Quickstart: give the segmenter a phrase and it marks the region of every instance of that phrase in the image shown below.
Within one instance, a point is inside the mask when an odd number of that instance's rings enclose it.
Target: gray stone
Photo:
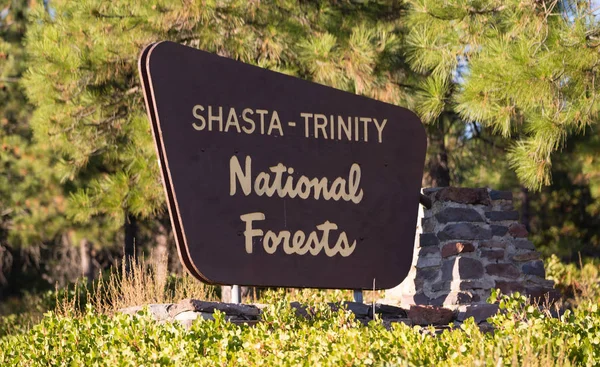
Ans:
[[[504,259],[504,257],[505,253],[503,249],[489,249],[491,250],[482,249],[481,252],[481,257],[494,261]]]
[[[518,269],[514,266],[515,265],[502,263],[500,264],[488,264],[486,267],[486,272],[490,275],[507,278],[515,279],[519,277],[520,273]]]
[[[493,211],[513,211],[514,209],[514,207],[512,201],[499,201],[493,203],[492,208]]]
[[[501,237],[505,235],[508,231],[508,227],[500,225],[491,225],[492,235]]]
[[[534,275],[538,276],[542,278],[545,278],[545,273],[544,264],[541,260],[538,260],[534,261],[530,261],[524,264],[523,263],[522,269],[523,273],[530,275]]]
[[[173,304],[150,304],[146,306],[135,306],[126,308],[119,311],[125,314],[134,315],[141,311],[147,306],[149,314],[156,320],[161,321],[166,320],[170,318],[169,311]]]
[[[194,320],[198,319],[199,318],[203,318],[209,320],[214,320],[212,314],[192,311],[185,311],[180,313],[173,317],[173,320],[177,321]]]
[[[192,326],[195,320],[179,320],[178,322],[186,329],[190,329]]]
[[[516,211],[494,211],[490,212],[485,212],[486,217],[492,221],[501,221],[518,220],[519,218],[519,213]]]
[[[427,281],[431,281],[435,280],[440,272],[439,268],[435,267],[436,268],[419,268],[417,269],[415,278],[418,279],[422,279]]]
[[[438,238],[441,240],[466,240],[487,239],[491,239],[492,235],[491,230],[471,223],[458,223],[456,224],[450,224],[446,226],[443,230],[438,233]]]
[[[440,249],[436,246],[429,246],[425,247],[421,247],[419,250],[419,252],[418,256],[421,257],[421,256],[440,255]]]
[[[416,267],[419,268],[423,268],[436,267],[441,265],[441,257],[437,256],[425,256],[423,257],[418,257]]]
[[[193,299],[185,299],[174,305],[169,309],[169,315],[173,317],[183,312],[188,311],[203,312],[211,314],[216,310],[218,310],[230,316],[233,315],[238,316],[255,317],[259,316],[260,311],[257,307],[249,305],[202,301]]]
[[[541,287],[550,289],[554,287],[555,283],[553,280],[545,279],[546,278],[541,278],[537,276],[529,276],[526,280],[535,285],[541,286]]]
[[[458,208],[450,207],[443,210],[435,215],[436,218],[439,223],[460,222],[483,222],[484,220],[480,214],[475,210],[471,208]]]
[[[489,195],[491,200],[512,200],[513,196],[511,191],[490,190]]]
[[[406,319],[407,315],[407,311],[402,308],[390,305],[378,303],[375,306],[375,312],[385,318],[392,318]]]
[[[461,290],[470,290],[481,289],[488,290],[493,288],[495,283],[490,279],[486,277],[485,278],[478,280],[461,280],[458,288]]]
[[[431,291],[434,292],[446,291],[450,291],[451,282],[449,281],[441,281],[431,285]]]
[[[424,188],[423,191],[423,195],[429,196],[427,195],[433,194],[443,189],[442,187],[432,187],[428,188]]]
[[[371,315],[371,305],[363,303],[353,302],[345,302],[341,303],[330,303],[329,305],[334,312],[340,309],[344,309],[349,311],[353,313],[358,317],[363,317]]]
[[[471,302],[476,303],[478,303],[482,301],[480,295],[475,293],[469,293],[471,296]]]
[[[416,289],[423,289],[424,285],[426,281],[426,280],[421,278],[417,278],[415,277],[413,281],[414,287]],[[435,268],[436,270],[439,268]],[[410,279],[410,275],[408,278]]]
[[[435,306],[451,305],[455,305],[468,304],[474,302],[479,302],[479,296],[472,294],[468,292],[460,292],[451,292],[445,295],[440,296],[432,300],[431,304]]]
[[[430,300],[424,293],[420,292],[413,295],[409,294],[403,294],[401,297],[401,304],[404,305],[425,305],[429,304]]]
[[[149,312],[153,315],[155,319],[159,321],[168,319],[169,317],[169,310],[172,306],[172,304],[149,304],[148,306]]]
[[[496,248],[505,249],[506,247],[506,243],[498,240],[491,240],[489,241],[484,241],[480,242],[480,246],[478,247],[485,248]]]
[[[435,246],[439,245],[439,241],[435,234],[433,233],[421,233],[419,239],[419,243],[421,247],[431,246]]]
[[[528,252],[522,253],[514,255],[510,258],[514,261],[520,262],[527,261],[536,260],[540,259],[540,253],[535,251],[530,251]]]
[[[487,320],[490,317],[494,316],[499,310],[499,306],[496,304],[479,304],[475,305],[462,305],[457,307],[457,321],[464,321],[472,316],[477,324]]]
[[[519,292],[523,293],[525,290],[525,288],[521,282],[513,281],[505,281],[497,280],[495,285],[495,289],[496,288],[500,289],[503,294],[510,294],[515,292]]]
[[[458,276],[462,279],[476,279],[483,276],[484,272],[483,265],[479,260],[471,258],[461,257],[444,261],[442,267],[442,280],[449,281],[453,280],[453,270],[455,266],[455,263],[457,263],[458,271]]]
[[[421,225],[423,232],[433,232],[435,225],[436,224],[434,219],[432,218],[422,218],[421,221]]]
[[[481,188],[477,189],[467,188],[445,187],[435,193],[435,199],[442,201],[450,201],[458,203],[466,204],[481,205],[488,205],[491,203],[489,195],[486,188]]]
[[[360,316],[368,316],[372,314],[371,309],[371,305],[355,302],[344,302],[343,305],[348,308],[346,309],[354,313],[355,315]]]
[[[532,242],[526,239],[515,239],[513,242],[514,245],[516,249],[522,249],[531,250],[535,250],[535,247]]]

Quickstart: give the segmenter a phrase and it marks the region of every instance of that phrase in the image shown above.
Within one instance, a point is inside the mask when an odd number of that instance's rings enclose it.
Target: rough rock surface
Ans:
[[[410,307],[408,314],[409,319],[416,325],[446,325],[450,323],[454,318],[454,313],[452,310],[445,308],[433,306],[421,306],[415,305]]]
[[[432,201],[431,209],[420,206],[412,267],[405,281],[396,288],[386,291],[386,302],[408,308],[412,305],[436,305],[456,309],[468,304],[484,305],[493,288],[499,288],[505,293],[520,292],[535,298],[553,297],[556,293],[552,282],[545,279],[543,263],[533,243],[527,239],[527,229],[519,221],[519,213],[513,209],[511,192],[482,188],[476,189],[447,187],[441,188],[424,189],[422,193]]]

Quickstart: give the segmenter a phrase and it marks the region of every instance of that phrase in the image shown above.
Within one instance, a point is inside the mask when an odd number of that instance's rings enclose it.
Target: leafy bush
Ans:
[[[261,301],[269,305],[264,312],[261,323],[252,327],[227,323],[223,314],[215,313],[215,321],[196,321],[189,331],[179,324],[161,324],[152,320],[149,314],[142,312],[136,317],[115,313],[117,307],[143,301],[171,301],[184,296],[210,295],[192,279],[168,279],[159,287],[140,287],[156,279],[142,272],[143,266],[129,275],[113,274],[101,293],[85,287],[44,293],[32,305],[34,312],[0,317],[0,366],[96,365],[142,366],[158,365],[175,366],[191,365],[208,366],[294,366],[298,365],[351,366],[358,365],[399,366],[412,365],[461,366],[479,365],[566,366],[573,365],[600,366],[600,324],[598,266],[591,263],[579,266],[561,264],[557,258],[550,258],[546,264],[548,276],[556,281],[559,287],[579,289],[565,311],[535,308],[519,293],[508,296],[493,292],[489,302],[498,302],[503,312],[487,320],[494,328],[493,334],[482,332],[472,319],[438,334],[433,328],[395,324],[389,328],[377,319],[364,326],[355,320],[353,315],[343,310],[332,311],[325,302],[351,298],[351,291],[273,290],[264,292]],[[308,304],[312,319],[297,316],[289,302],[299,299]],[[54,310],[44,314],[38,324],[39,313],[44,309]],[[54,298],[59,307],[49,306]],[[122,292],[130,292],[128,297],[121,296]]]
[[[552,255],[545,261],[545,266],[548,279],[554,280],[556,288],[562,292],[563,296],[575,304],[583,300],[591,300],[596,302],[600,302],[600,265],[594,262],[595,259],[581,260],[579,264],[575,264],[571,263],[567,264],[563,263],[556,255]]]
[[[26,331],[26,327],[24,327],[22,321],[14,314],[6,316],[0,316],[0,337],[10,334],[14,334],[19,333]]]
[[[457,328],[436,334],[432,328],[410,327],[403,324],[395,324],[387,330],[380,320],[374,320],[366,327],[357,322],[352,314],[343,310],[333,311],[323,303],[310,304],[314,317],[309,320],[297,316],[289,304],[287,297],[282,297],[267,308],[263,317],[263,322],[255,326],[237,325],[226,322],[223,314],[215,313],[215,321],[196,321],[189,331],[178,324],[158,324],[145,312],[135,317],[119,314],[112,316],[96,313],[90,305],[82,317],[71,317],[48,312],[40,323],[25,333],[11,335],[0,338],[0,366],[25,365],[37,366],[60,365],[89,365],[124,366],[157,365],[178,366],[185,365],[218,366],[375,365],[425,365],[448,366],[479,365],[525,365],[529,366],[600,365],[600,310],[593,302],[583,303],[574,311],[568,311],[560,318],[549,318],[548,312],[529,305],[523,295],[499,296],[500,303],[505,312],[489,319],[496,329],[494,333],[483,333],[471,318]]]

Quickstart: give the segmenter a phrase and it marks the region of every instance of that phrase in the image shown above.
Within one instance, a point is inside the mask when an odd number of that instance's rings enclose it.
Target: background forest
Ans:
[[[600,79],[600,3],[595,0],[117,0],[0,0],[0,365],[5,366],[117,366],[242,366],[432,365],[437,366],[543,366],[600,365],[600,133]],[[122,313],[126,307],[156,303],[169,304],[191,297],[201,300],[217,300],[221,291],[182,274],[175,248],[137,69],[138,54],[148,43],[169,40],[276,71],[411,109],[421,117],[429,136],[422,186],[489,187],[513,192],[521,220],[544,259],[546,277],[562,295],[554,304],[536,304],[521,294],[503,295],[494,290],[487,302],[497,304],[500,312],[479,324],[472,318],[439,327],[414,325],[410,318],[387,324],[376,314],[363,324],[342,306],[335,310],[326,303],[352,300],[351,290],[271,289],[245,296],[263,304],[259,323],[253,326],[231,323],[222,312],[207,313],[186,327],[178,322],[156,322],[145,309],[133,316]],[[308,312],[302,317],[290,304],[298,300]],[[376,301],[382,294],[365,292],[365,301]]]
[[[0,3],[0,301],[70,283],[82,276],[92,279],[124,257],[172,255],[165,271],[180,272],[136,67],[138,54],[146,44],[160,40],[170,40],[277,71],[405,107],[418,113],[426,125],[429,145],[422,186],[488,187],[514,191],[521,217],[538,249],[545,255],[556,254],[566,262],[600,256],[600,137],[598,133],[600,38],[597,4],[585,1],[414,0],[248,1],[237,0],[181,1],[13,0]]]

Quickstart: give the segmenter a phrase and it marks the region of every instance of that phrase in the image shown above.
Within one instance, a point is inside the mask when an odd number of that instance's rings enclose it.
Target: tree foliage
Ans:
[[[428,77],[423,81],[416,109],[427,123],[434,121],[446,110],[454,111],[464,122],[474,122],[490,128],[495,132],[513,140],[508,157],[519,178],[527,187],[537,190],[551,182],[552,154],[563,148],[567,137],[575,133],[582,133],[587,127],[597,123],[600,102],[597,95],[600,90],[596,78],[600,61],[600,25],[590,3],[586,1],[542,1],[456,0],[452,1],[410,0],[411,10],[408,17],[407,56],[412,69]]]
[[[508,189],[518,185],[509,163],[525,186],[538,190],[556,176],[553,185],[532,197],[534,211],[585,211],[584,217],[539,215],[531,224],[537,244],[566,242],[566,238],[598,246],[597,218],[600,193],[597,128],[599,103],[596,83],[600,29],[588,1],[451,0],[442,2],[429,0],[332,0],[310,1],[274,0],[250,1],[241,0],[173,1],[165,0],[105,2],[98,0],[35,2],[13,0],[0,7],[0,242],[17,246],[50,244],[66,231],[102,244],[113,244],[127,216],[145,218],[149,233],[164,216],[164,196],[137,72],[137,58],[141,49],[152,41],[171,40],[273,70],[413,109],[427,122],[430,145],[426,175],[434,177],[433,184],[486,185]],[[575,203],[570,196],[574,184],[581,194]],[[586,133],[582,140],[571,137]]]
[[[65,210],[65,200],[62,187],[52,168],[54,157],[44,140],[37,144],[33,142],[29,124],[32,108],[27,102],[23,89],[19,81],[26,69],[26,63],[22,41],[27,28],[26,23],[27,1],[13,1],[1,8],[0,25],[0,168],[2,172],[0,176],[0,245],[7,244],[14,246],[39,246],[42,242],[53,239],[64,226],[63,214]]]
[[[393,15],[398,5],[396,1],[366,5],[353,3],[277,1],[262,2],[230,1],[181,2],[153,1],[134,3],[127,1],[104,2],[97,0],[52,2],[52,15],[40,4],[31,8],[31,27],[27,36],[27,48],[30,58],[30,67],[24,83],[31,102],[36,106],[31,122],[37,141],[48,141],[59,161],[61,179],[81,182],[81,188],[70,197],[69,212],[74,221],[84,222],[98,216],[108,217],[119,227],[126,212],[141,217],[151,217],[161,212],[164,200],[153,146],[136,69],[137,55],[146,44],[161,40],[173,40],[225,56],[391,102],[400,103],[404,97],[399,85],[404,77],[398,55],[399,42]],[[389,19],[380,19],[380,14],[387,14]]]

